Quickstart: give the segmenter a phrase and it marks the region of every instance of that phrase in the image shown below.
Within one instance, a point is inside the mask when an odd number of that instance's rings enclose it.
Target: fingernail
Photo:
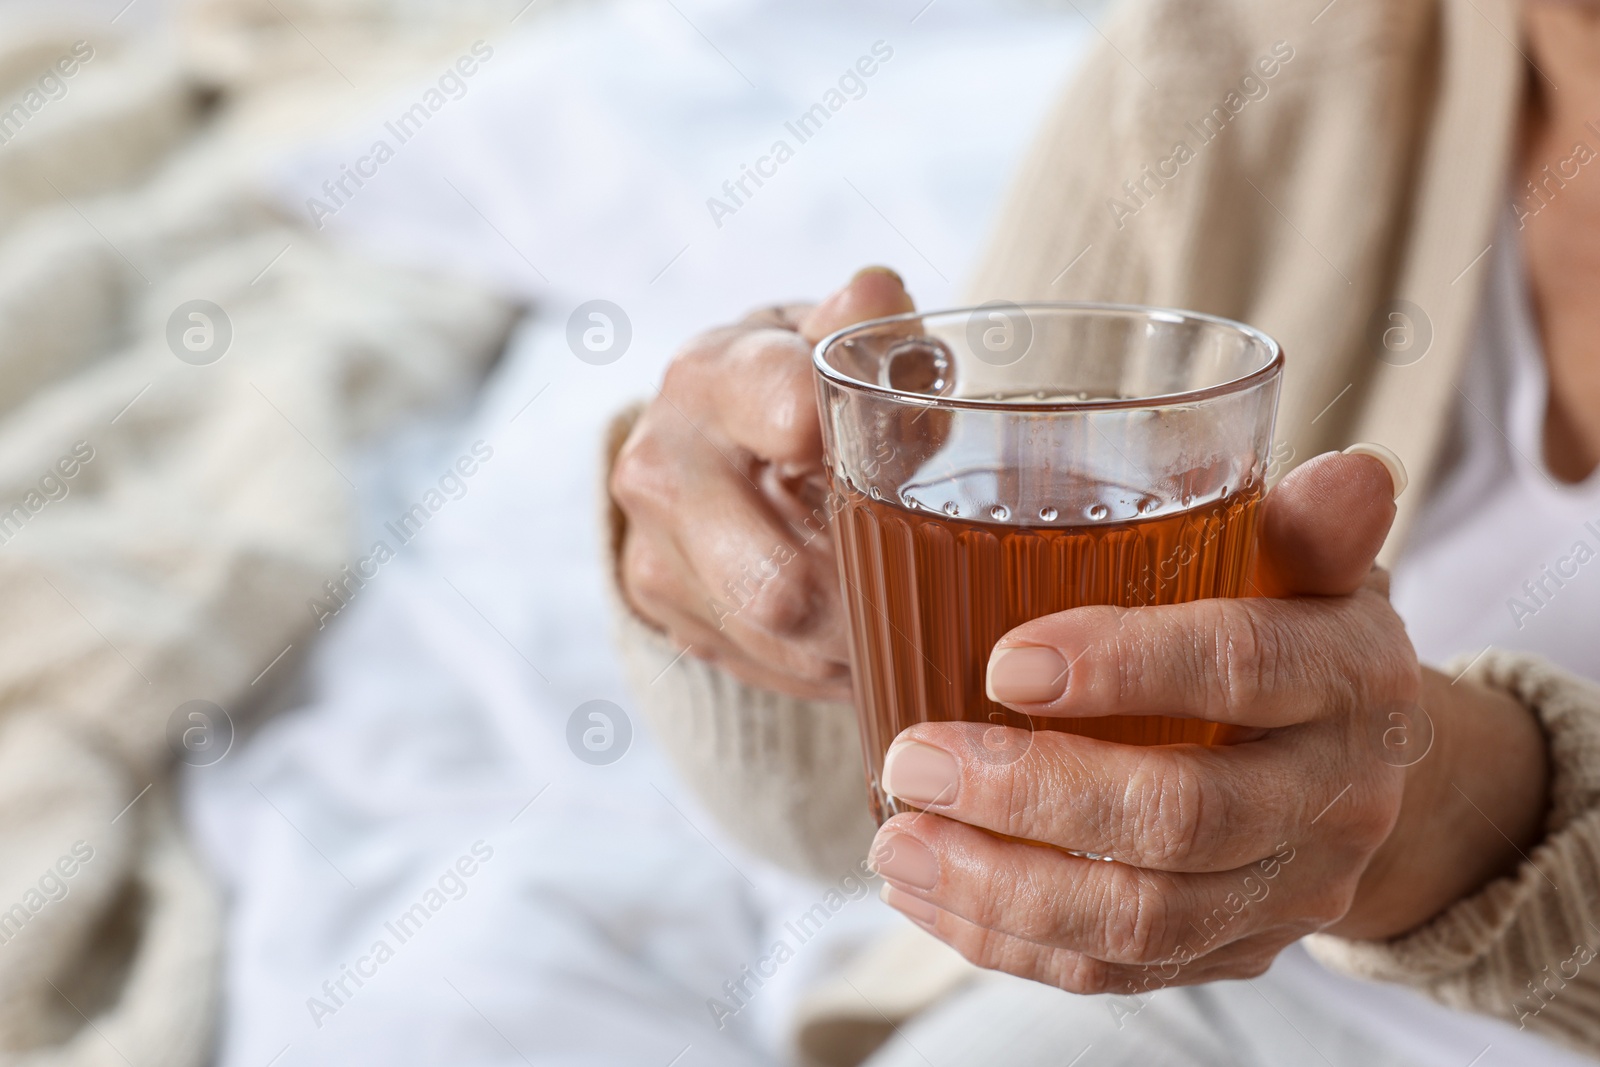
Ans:
[[[1396,453],[1382,445],[1370,442],[1361,442],[1344,449],[1342,454],[1370,456],[1382,463],[1390,475],[1393,486],[1393,498],[1397,500],[1408,486],[1408,477],[1404,464]]]
[[[879,896],[882,901],[923,925],[931,926],[936,922],[938,910],[936,906],[895,888],[886,882],[880,887]]]
[[[888,267],[879,265],[871,265],[861,269],[851,278],[851,284],[869,275],[884,275],[892,279],[903,288],[904,284],[903,280],[897,272]]]
[[[959,785],[959,766],[954,757],[944,750],[914,741],[895,741],[886,757],[882,783],[885,791],[900,799],[917,805],[948,804],[955,799]]]
[[[1068,678],[1068,665],[1059,652],[1049,646],[1025,646],[996,647],[989,660],[986,679],[986,693],[991,700],[1001,703],[1045,703],[1058,699],[1065,691]]]
[[[870,864],[875,873],[886,879],[929,891],[937,884],[939,873],[937,860],[929,849],[916,839],[904,834],[892,833],[876,842],[873,848]]]

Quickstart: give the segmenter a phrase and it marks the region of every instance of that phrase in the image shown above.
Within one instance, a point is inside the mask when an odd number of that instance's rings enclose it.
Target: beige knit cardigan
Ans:
[[[971,293],[975,299],[1100,299],[1195,308],[1251,322],[1280,339],[1288,353],[1277,455],[1298,460],[1363,439],[1395,449],[1419,483],[1405,497],[1383,559],[1395,558],[1451,437],[1459,371],[1472,333],[1509,173],[1512,140],[1527,77],[1513,0],[1131,0],[1116,10],[1023,168]],[[1531,657],[1494,652],[1476,661],[1472,675],[1515,694],[1539,715],[1549,737],[1554,779],[1546,838],[1526,864],[1396,941],[1364,944],[1318,935],[1311,948],[1325,962],[1356,975],[1407,983],[1450,1005],[1508,1018],[1600,1055],[1600,967],[1580,966],[1600,951],[1600,689]],[[624,611],[618,629],[640,704],[688,781],[736,838],[779,863],[834,881],[863,856],[871,837],[854,715],[849,705],[803,701],[749,687],[690,656],[666,670],[680,650]],[[854,1063],[880,1036],[885,1019],[910,1016],[969,973],[929,937],[908,932],[856,962],[850,995],[819,989],[802,1014],[802,1052],[823,1062]],[[1383,335],[1394,309],[1407,315],[1415,333]]]

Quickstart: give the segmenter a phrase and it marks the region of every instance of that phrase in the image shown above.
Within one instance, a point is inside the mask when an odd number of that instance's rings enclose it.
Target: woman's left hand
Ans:
[[[1141,608],[1085,607],[1037,619],[1006,634],[990,656],[990,697],[1030,716],[1041,729],[1006,745],[1021,757],[997,761],[987,744],[996,728],[974,723],[925,723],[902,732],[887,755],[885,790],[923,811],[890,818],[874,842],[872,863],[887,882],[883,898],[976,963],[1083,993],[1138,993],[1162,986],[1259,975],[1294,939],[1324,929],[1359,937],[1385,937],[1409,929],[1508,867],[1539,834],[1545,791],[1543,741],[1531,715],[1505,696],[1422,671],[1374,559],[1394,517],[1393,482],[1384,464],[1369,456],[1328,454],[1286,476],[1261,507],[1256,597]],[[1231,745],[1136,747],[1047,730],[1051,716],[1182,715],[1229,724],[1238,742]],[[1067,850],[1102,854],[1114,863],[1071,855]]]

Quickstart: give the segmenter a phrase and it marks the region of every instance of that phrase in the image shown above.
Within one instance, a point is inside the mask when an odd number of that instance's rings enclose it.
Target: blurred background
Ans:
[[[762,304],[823,296],[867,263],[892,265],[924,307],[954,302],[1026,142],[1096,33],[1099,4],[959,0],[8,0],[0,5],[0,570],[6,644],[0,668],[0,1043],[32,1064],[776,1064],[790,1062],[805,992],[871,934],[901,920],[863,889],[813,885],[773,870],[725,839],[679,784],[634,713],[609,646],[599,453],[610,416],[650,392],[677,344]],[[708,1007],[831,889],[849,900],[729,1018]],[[820,103],[829,116],[798,132],[793,123]]]

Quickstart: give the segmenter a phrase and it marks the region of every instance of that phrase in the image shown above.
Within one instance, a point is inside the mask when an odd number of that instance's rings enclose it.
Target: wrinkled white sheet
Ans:
[[[866,262],[893,264],[927,306],[953,300],[1017,157],[1092,31],[1080,15],[955,0],[808,2],[605,0],[525,17],[488,41],[494,56],[327,221],[329,230],[374,252],[472,273],[527,297],[534,311],[471,413],[406,435],[355,470],[372,533],[398,552],[331,623],[309,655],[301,699],[217,764],[186,775],[186,814],[231,897],[223,1067],[312,1064],[759,1064],[780,1062],[786,1014],[798,989],[864,933],[893,918],[870,896],[845,908],[720,1032],[705,1002],[771,946],[773,931],[820,899],[824,889],[775,872],[720,838],[636,724],[626,755],[607,767],[582,763],[567,746],[568,716],[593,698],[631,708],[608,644],[600,561],[596,459],[605,418],[629,399],[647,395],[671,349],[691,332],[777,298],[820,296]],[[343,137],[264,175],[296,209],[365,153],[426,82]],[[604,367],[578,361],[565,342],[568,314],[591,298],[623,307],[634,334],[625,356]],[[804,145],[784,130],[880,40],[894,56]],[[491,455],[403,548],[386,528],[481,440]],[[719,228],[705,203],[781,137],[796,150]],[[297,670],[298,647],[260,682]],[[420,902],[426,922],[397,925]]]

